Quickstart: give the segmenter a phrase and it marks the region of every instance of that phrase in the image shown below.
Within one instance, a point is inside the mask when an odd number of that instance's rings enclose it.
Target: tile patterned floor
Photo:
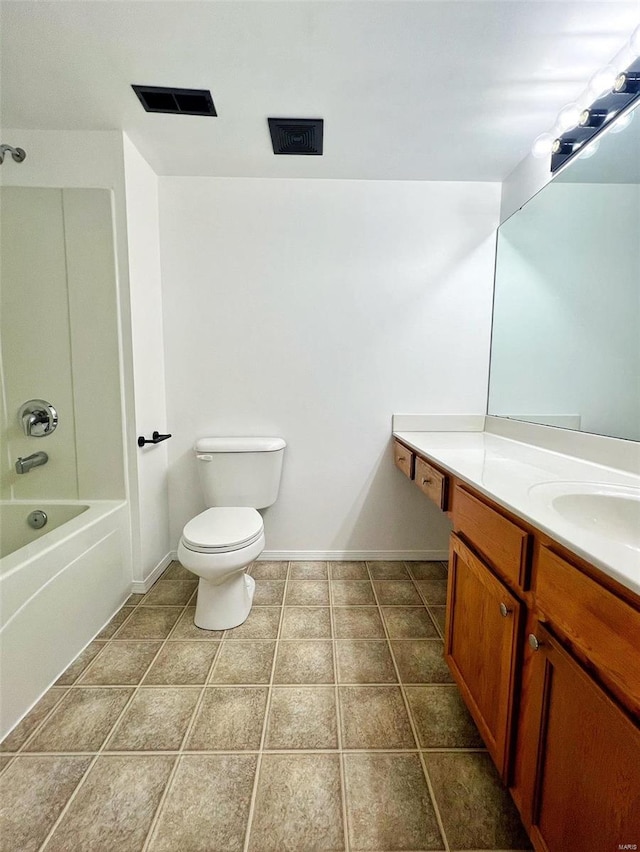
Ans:
[[[245,625],[225,632],[206,632],[193,625],[196,581],[176,562],[145,596],[135,594],[0,746],[0,849],[4,852],[138,852],[265,852],[435,850],[518,850],[530,848],[512,802],[502,786],[442,658],[446,568],[442,563],[364,562],[256,562],[250,570],[257,582],[254,607]]]

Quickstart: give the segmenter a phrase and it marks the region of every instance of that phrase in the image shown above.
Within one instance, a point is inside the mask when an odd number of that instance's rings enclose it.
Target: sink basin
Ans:
[[[614,485],[586,482],[549,482],[535,485],[528,490],[531,498],[562,517],[566,521],[602,538],[613,539],[629,547],[640,551],[640,487]]]

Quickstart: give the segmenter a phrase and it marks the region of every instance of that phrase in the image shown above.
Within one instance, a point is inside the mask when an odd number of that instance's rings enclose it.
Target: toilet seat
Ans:
[[[228,553],[248,547],[258,540],[263,534],[263,518],[256,509],[248,507],[214,507],[201,513],[187,523],[183,530],[182,543],[187,549],[201,553]]]

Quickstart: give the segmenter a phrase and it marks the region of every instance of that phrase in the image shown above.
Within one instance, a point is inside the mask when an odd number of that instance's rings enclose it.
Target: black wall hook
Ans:
[[[172,434],[161,434],[157,431],[152,432],[152,439],[147,439],[142,436],[138,436],[137,442],[139,447],[142,447],[147,444],[157,444],[172,437]]]

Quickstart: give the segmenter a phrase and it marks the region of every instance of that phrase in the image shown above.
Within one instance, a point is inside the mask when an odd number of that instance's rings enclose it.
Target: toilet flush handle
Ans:
[[[208,462],[213,461],[213,455],[211,454],[197,454],[196,456],[198,460]]]

